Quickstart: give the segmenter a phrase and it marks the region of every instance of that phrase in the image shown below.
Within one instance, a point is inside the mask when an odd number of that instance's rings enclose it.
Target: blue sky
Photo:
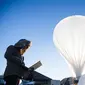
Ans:
[[[11,44],[13,45],[14,44],[20,39],[24,38],[32,41],[32,46],[29,50],[28,49],[24,55],[25,56],[25,60],[26,66],[30,66],[39,60],[41,61],[43,65],[39,68],[35,71],[37,71],[53,79],[57,79],[60,80],[66,77],[72,76],[71,72],[68,66],[63,57],[62,58],[56,49],[53,42],[53,31],[57,23],[64,18],[73,15],[85,15],[85,10],[84,1],[80,0],[69,0],[71,1],[63,0],[64,1],[60,0],[0,0],[0,45],[1,43],[0,50],[0,74],[3,74],[4,70],[6,66],[6,61],[4,58],[4,54],[7,47],[8,46]]]

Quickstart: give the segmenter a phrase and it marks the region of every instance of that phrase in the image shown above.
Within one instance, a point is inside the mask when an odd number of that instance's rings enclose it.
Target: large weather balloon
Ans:
[[[53,34],[53,40],[55,45],[61,54],[62,54],[69,65],[72,71],[74,76],[78,77],[79,75],[80,77],[83,72],[85,63],[85,16],[77,15],[73,15],[75,16],[70,16],[66,18],[65,18],[58,23],[55,28]]]

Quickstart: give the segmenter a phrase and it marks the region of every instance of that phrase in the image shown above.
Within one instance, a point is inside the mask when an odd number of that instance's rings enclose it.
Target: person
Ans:
[[[66,80],[64,85],[70,85],[69,78],[66,79],[68,80]]]
[[[78,80],[76,78],[74,81],[74,85],[77,85],[78,84]]]
[[[32,43],[31,41],[25,39],[21,39],[16,43],[14,44],[16,45],[12,45],[8,46],[8,47],[4,55],[5,58],[7,62],[7,65],[5,69],[4,76],[4,80],[6,81],[6,85],[18,85],[19,83],[19,79],[23,78],[24,72],[29,71],[29,68],[25,66],[24,59],[24,57],[22,55],[27,51],[25,50],[29,49]],[[33,71],[33,70],[34,69],[30,70]]]

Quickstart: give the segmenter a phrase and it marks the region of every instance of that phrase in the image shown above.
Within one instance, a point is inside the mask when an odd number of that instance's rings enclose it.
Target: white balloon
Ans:
[[[78,85],[85,85],[85,74],[80,77]]]
[[[83,72],[84,67],[85,63],[85,16],[77,15],[73,15],[75,16],[70,16],[60,21],[56,26],[53,33],[53,40],[55,45],[60,52],[64,57],[65,59],[68,63],[73,73],[73,76],[81,76],[81,75]]]

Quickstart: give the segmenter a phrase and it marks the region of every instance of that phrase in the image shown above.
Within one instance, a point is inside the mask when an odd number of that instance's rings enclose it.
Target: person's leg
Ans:
[[[18,85],[19,81],[19,80],[18,76],[14,75],[11,75],[4,78],[5,82],[6,80],[6,85]]]

